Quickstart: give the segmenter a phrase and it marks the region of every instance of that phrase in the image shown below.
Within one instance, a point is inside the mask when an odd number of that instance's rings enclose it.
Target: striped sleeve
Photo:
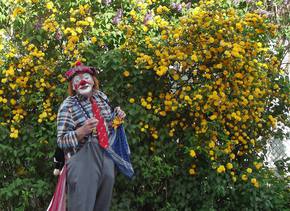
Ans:
[[[60,148],[64,149],[66,148],[77,147],[78,143],[78,142],[75,129],[76,127],[75,123],[72,118],[71,111],[70,113],[69,109],[64,100],[64,102],[60,107],[57,117],[57,143]]]

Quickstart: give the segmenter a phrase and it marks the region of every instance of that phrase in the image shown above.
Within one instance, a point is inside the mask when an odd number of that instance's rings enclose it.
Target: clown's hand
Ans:
[[[96,128],[96,127],[99,122],[96,118],[92,117],[92,118],[86,120],[83,126],[79,127],[76,131],[76,133],[78,141],[82,141],[84,137],[88,135],[93,132]]]
[[[116,117],[117,117],[123,120],[126,116],[126,114],[120,107],[116,107],[114,110],[114,111],[116,115]]]

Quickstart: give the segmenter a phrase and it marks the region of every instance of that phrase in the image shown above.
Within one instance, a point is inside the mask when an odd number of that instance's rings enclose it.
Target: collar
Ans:
[[[80,101],[84,101],[89,100],[89,98],[85,96],[78,93],[74,96]],[[94,96],[96,94],[96,90],[95,92],[94,90],[92,96]]]
[[[88,97],[85,96],[78,93],[74,96],[79,100],[77,101],[84,101],[88,100]]]

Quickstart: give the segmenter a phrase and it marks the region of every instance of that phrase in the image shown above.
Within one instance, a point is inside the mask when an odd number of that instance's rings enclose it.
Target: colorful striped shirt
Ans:
[[[64,150],[66,154],[72,155],[79,150],[82,146],[88,139],[89,135],[84,138],[84,139],[79,141],[77,140],[76,131],[77,128],[81,127],[88,118],[93,116],[93,115],[90,99],[78,94],[77,95],[68,97],[64,100],[59,109],[57,119],[57,142],[58,146]],[[93,95],[101,111],[101,115],[102,115],[105,121],[106,128],[108,132],[111,130],[111,122],[113,117],[113,113],[111,108],[108,103],[108,99],[106,95],[101,91],[97,90]],[[91,134],[93,138],[97,138],[97,134]]]

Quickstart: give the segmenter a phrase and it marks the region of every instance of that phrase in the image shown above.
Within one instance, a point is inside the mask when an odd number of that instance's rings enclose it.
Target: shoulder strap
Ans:
[[[75,101],[76,103],[81,109],[87,118],[88,120],[90,117],[90,116],[88,112],[79,101],[77,98],[78,97],[75,97]]]
[[[105,97],[102,97],[99,93],[95,93],[99,96],[97,97],[101,97],[99,98],[106,103],[107,103],[111,110],[112,113],[114,110],[110,103],[109,104],[109,100],[104,98]]]

